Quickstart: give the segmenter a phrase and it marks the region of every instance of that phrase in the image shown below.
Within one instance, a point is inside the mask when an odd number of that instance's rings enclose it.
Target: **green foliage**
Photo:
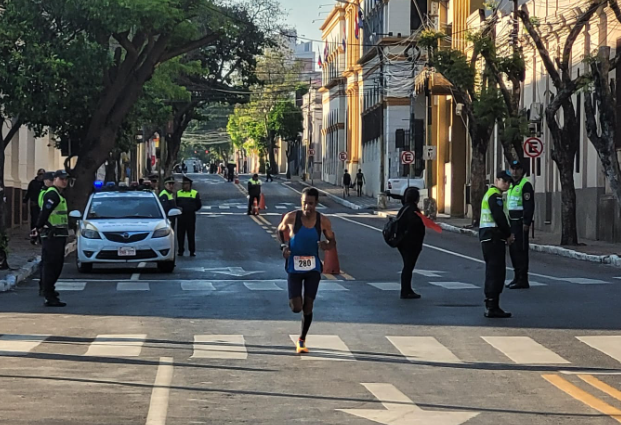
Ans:
[[[418,41],[418,45],[424,48],[430,48],[432,49],[437,47],[440,40],[446,37],[445,33],[440,32],[430,29],[426,29],[421,32]]]
[[[496,57],[496,61],[499,71],[508,75],[512,75],[519,76],[523,75],[525,71],[525,63],[524,59],[520,53],[514,52],[512,55],[504,57]]]
[[[441,50],[436,52],[430,62],[433,67],[446,78],[450,81],[453,86],[465,92],[471,92],[474,90],[475,78],[475,70],[468,60],[464,53],[457,50],[450,49],[446,50]]]
[[[479,126],[492,128],[497,121],[506,118],[506,106],[499,90],[495,86],[490,86],[482,89],[473,105],[473,111]]]
[[[292,101],[280,101],[270,112],[268,115],[268,128],[273,131],[275,135],[280,137],[286,141],[292,141],[296,139],[303,130],[303,117],[301,109],[295,105]]]

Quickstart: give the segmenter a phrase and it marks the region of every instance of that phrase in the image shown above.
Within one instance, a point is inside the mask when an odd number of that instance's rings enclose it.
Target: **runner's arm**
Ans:
[[[330,220],[322,214],[321,219],[321,226],[323,233],[327,240],[328,241],[321,241],[320,244],[321,249],[326,250],[330,250],[336,248],[336,242],[335,235],[332,229]]]
[[[286,243],[285,239],[284,232],[289,232],[289,223],[292,217],[291,213],[287,213],[283,218],[279,225],[277,229],[277,236],[279,241],[281,245]]]

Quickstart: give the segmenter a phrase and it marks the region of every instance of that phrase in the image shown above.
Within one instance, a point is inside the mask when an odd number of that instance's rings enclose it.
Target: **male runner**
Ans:
[[[329,219],[316,211],[319,197],[319,192],[314,188],[307,188],[303,190],[301,201],[303,209],[287,213],[278,227],[278,236],[281,243],[281,249],[286,260],[286,270],[288,274],[288,287],[290,308],[295,313],[303,312],[301,333],[296,345],[296,353],[308,353],[305,340],[313,318],[313,305],[318,290],[323,265],[319,257],[319,248],[325,251],[335,249],[336,241]],[[290,243],[285,243],[285,231],[290,235]],[[327,241],[321,241],[321,233],[325,235]]]

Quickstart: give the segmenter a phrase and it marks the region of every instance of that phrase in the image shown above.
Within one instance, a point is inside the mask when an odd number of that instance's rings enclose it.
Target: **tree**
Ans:
[[[72,86],[51,86],[59,97],[59,108],[54,108],[40,124],[50,126],[62,141],[77,144],[77,163],[70,173],[76,178],[75,185],[69,193],[69,200],[74,208],[83,208],[93,185],[96,171],[114,148],[119,130],[131,109],[137,102],[147,81],[151,79],[157,67],[170,60],[200,48],[214,45],[221,38],[228,37],[232,29],[247,25],[251,15],[247,11],[244,19],[239,19],[239,13],[232,19],[231,10],[243,14],[240,6],[217,6],[209,0],[190,0],[182,2],[173,2],[161,0],[146,0],[135,2],[120,0],[80,0],[69,2],[62,0],[14,0],[4,2],[5,11],[0,18],[0,27],[6,22],[16,22],[17,29],[9,34],[9,40],[16,43],[25,32],[37,44],[48,45],[52,39],[57,47],[55,54],[71,64]],[[265,5],[261,2],[254,2],[254,7],[260,9]],[[84,82],[88,80],[88,84],[77,86],[74,81]]]
[[[280,137],[283,141],[287,142],[286,157],[287,155],[287,178],[291,178],[291,172],[289,168],[292,159],[292,155],[295,151],[295,147],[299,145],[300,141],[300,134],[303,130],[303,115],[301,109],[295,105],[292,101],[281,101],[274,106],[269,114],[268,119],[268,127],[275,137]]]
[[[479,226],[481,205],[486,189],[486,155],[488,146],[495,124],[506,116],[506,109],[501,96],[493,80],[489,67],[485,67],[482,72],[478,69],[477,61],[480,53],[476,48],[470,59],[461,51],[453,49],[440,49],[437,42],[446,36],[444,34],[429,30],[424,30],[418,44],[428,49],[428,65],[444,76],[451,83],[453,96],[456,102],[462,104],[468,131],[472,141],[471,182],[471,194],[473,214],[472,221],[474,226]]]
[[[536,48],[556,91],[552,96],[550,101],[545,110],[546,122],[552,138],[551,157],[556,164],[560,174],[562,204],[561,215],[562,224],[561,245],[578,245],[576,214],[576,194],[574,180],[574,166],[576,153],[579,147],[580,133],[580,123],[572,96],[586,84],[587,78],[583,75],[572,78],[571,59],[573,45],[585,26],[604,3],[600,0],[596,0],[589,3],[585,11],[578,9],[578,15],[574,23],[568,24],[568,33],[563,46],[557,46],[562,55],[554,60],[544,42],[544,36],[540,30],[537,19],[532,19],[526,5],[522,6],[518,14],[525,28]],[[562,110],[562,119],[558,114]]]
[[[619,82],[613,82],[609,79],[610,73],[618,67],[621,59],[621,49],[617,48],[615,56],[610,58],[610,46],[601,46],[595,57],[587,58],[586,64],[590,67],[590,76],[591,84],[585,94],[585,110],[587,134],[597,152],[614,196],[620,206],[621,204],[621,169],[618,158],[615,140],[616,134],[616,109],[617,105],[616,88]],[[616,0],[609,0],[609,4],[619,22],[621,22],[621,11]]]

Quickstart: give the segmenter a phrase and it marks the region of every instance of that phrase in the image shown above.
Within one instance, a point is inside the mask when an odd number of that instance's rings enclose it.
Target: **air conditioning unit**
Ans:
[[[532,122],[541,122],[542,118],[543,109],[543,105],[540,103],[532,103],[529,112],[529,121]]]
[[[460,103],[457,103],[455,109],[455,113],[460,116],[464,113],[463,112],[464,104]]]

